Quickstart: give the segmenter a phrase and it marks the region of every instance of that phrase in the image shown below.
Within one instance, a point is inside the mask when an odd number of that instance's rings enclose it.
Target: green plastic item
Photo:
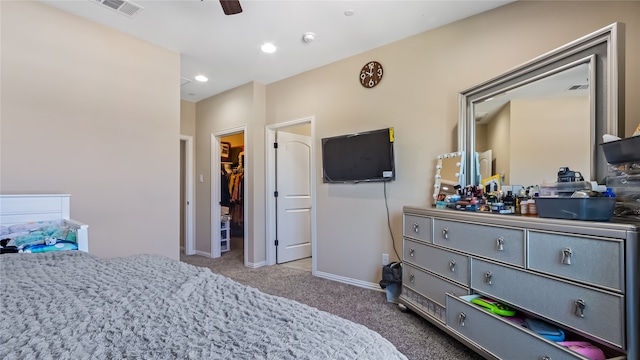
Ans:
[[[489,311],[495,314],[503,316],[514,316],[516,313],[516,311],[503,304],[500,303],[492,299],[482,297],[476,298],[471,300],[472,303],[479,305],[485,308]]]

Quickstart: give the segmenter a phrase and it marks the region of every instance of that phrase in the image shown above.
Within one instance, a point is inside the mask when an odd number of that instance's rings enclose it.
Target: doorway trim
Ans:
[[[195,227],[194,218],[194,212],[195,206],[193,193],[194,185],[194,150],[193,137],[188,135],[180,135],[180,142],[185,141],[185,158],[180,160],[185,160],[185,203],[186,201],[185,208],[185,255],[192,255],[196,254],[194,240]]]
[[[267,265],[276,265],[276,249],[274,241],[276,237],[276,201],[274,195],[276,188],[276,160],[275,151],[273,145],[276,140],[276,132],[285,128],[299,125],[310,124],[311,128],[311,192],[312,196],[311,203],[311,220],[312,274],[316,274],[317,264],[316,237],[316,168],[315,164],[316,160],[315,149],[315,116],[306,117],[266,126],[265,135],[266,173],[266,209],[265,213],[266,237],[265,241]]]
[[[242,133],[244,137],[244,148],[245,154],[248,154],[247,129],[247,125],[237,127],[217,132],[211,133],[211,169],[210,173],[211,179],[211,187],[210,191],[211,205],[211,258],[217,258],[221,256],[221,248],[219,239],[220,229],[220,204],[221,197],[220,190],[221,184],[219,171],[221,164],[220,142],[222,137]],[[244,229],[243,233],[244,251],[244,265],[247,266],[248,262],[248,234],[247,230],[248,226],[247,216],[250,205],[247,195],[247,186],[243,187],[243,196],[244,202],[243,207]],[[245,177],[250,170],[251,156],[246,156],[243,164]]]

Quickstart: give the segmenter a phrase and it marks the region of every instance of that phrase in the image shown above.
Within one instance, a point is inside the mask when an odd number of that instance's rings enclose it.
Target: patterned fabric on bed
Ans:
[[[19,250],[31,245],[43,245],[47,243],[47,240],[55,239],[56,240],[64,240],[72,242],[76,242],[77,235],[74,229],[62,224],[58,221],[40,221],[21,224],[17,224],[6,227],[7,233],[0,236],[3,239],[9,239],[6,247],[15,247]]]
[[[34,253],[55,251],[70,250],[78,250],[77,244],[75,241],[59,240],[51,244],[33,244],[27,245],[20,249],[20,252],[27,253]]]
[[[0,359],[223,359],[234,360],[257,359],[404,360],[408,359],[379,334],[363,326],[297,302],[263,293],[202,268],[158,256],[138,255],[124,258],[102,259],[77,250],[34,254],[7,254],[0,257],[0,334]]]

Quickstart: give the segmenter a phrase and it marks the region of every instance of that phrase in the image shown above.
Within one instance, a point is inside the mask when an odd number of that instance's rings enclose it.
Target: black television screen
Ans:
[[[381,181],[390,181],[395,179],[394,148],[394,133],[393,128],[375,130],[326,138],[322,138],[322,151],[323,183],[339,183]]]

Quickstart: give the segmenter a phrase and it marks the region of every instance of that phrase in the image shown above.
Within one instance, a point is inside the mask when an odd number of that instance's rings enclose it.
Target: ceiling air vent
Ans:
[[[488,114],[488,112],[476,112],[475,115],[475,121],[478,122],[485,118]]]
[[[92,0],[101,5],[128,17],[133,17],[139,13],[144,9],[138,5],[128,1],[120,0]]]
[[[583,84],[579,85],[573,85],[568,88],[569,91],[579,90],[583,90],[588,89],[588,84]]]

